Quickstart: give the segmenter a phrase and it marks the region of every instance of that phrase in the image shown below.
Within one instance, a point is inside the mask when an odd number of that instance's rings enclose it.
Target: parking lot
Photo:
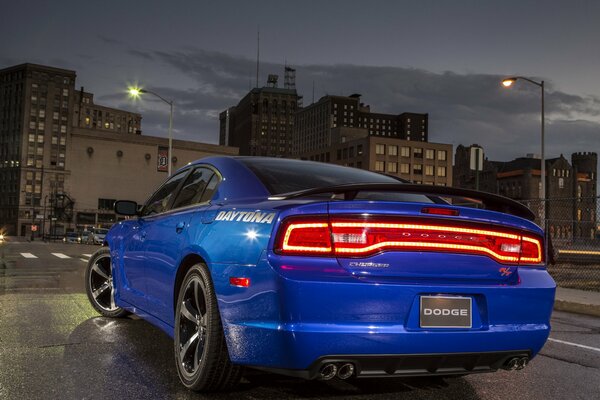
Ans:
[[[89,304],[83,288],[83,275],[86,262],[97,247],[88,245],[34,242],[6,242],[0,245],[0,382],[0,399],[203,399],[315,399],[326,398],[347,399],[498,399],[517,398],[540,399],[587,399],[600,398],[600,318],[554,312],[551,339],[539,355],[526,369],[516,372],[501,371],[496,373],[454,378],[428,378],[309,382],[248,369],[240,387],[233,393],[204,395],[189,392],[180,385],[174,365],[171,338],[144,321],[136,318],[113,320],[99,317]]]

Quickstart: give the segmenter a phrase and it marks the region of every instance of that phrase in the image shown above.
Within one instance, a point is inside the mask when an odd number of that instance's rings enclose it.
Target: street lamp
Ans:
[[[128,89],[130,96],[134,98],[140,98],[142,94],[149,94],[153,95],[169,105],[170,107],[169,127],[168,132],[168,176],[171,176],[172,168],[172,131],[173,113],[173,109],[174,105],[172,100],[167,100],[158,94],[152,91],[145,89],[132,87]]]
[[[521,76],[512,76],[514,77],[509,77],[502,80],[502,85],[507,88],[511,87],[518,79],[526,81],[539,87],[541,92],[541,179],[540,198],[542,206],[542,212],[541,219],[547,236],[546,215],[546,177],[545,154],[545,120],[544,97],[544,81],[537,82],[537,81]]]

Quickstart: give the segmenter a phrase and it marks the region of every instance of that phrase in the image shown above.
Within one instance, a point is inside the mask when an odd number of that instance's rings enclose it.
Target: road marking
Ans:
[[[548,338],[548,341],[550,341],[563,344],[581,348],[600,352],[600,348],[597,348],[580,344],[569,342],[551,338]]]
[[[88,259],[84,258],[80,258],[80,260],[86,263],[89,261]]]
[[[25,258],[39,258],[36,256],[31,253],[19,253]]]
[[[88,258],[92,256],[92,254],[81,254],[85,257],[89,257]]]
[[[70,257],[62,253],[50,253],[53,255],[57,257],[62,259],[66,259],[70,258]]]

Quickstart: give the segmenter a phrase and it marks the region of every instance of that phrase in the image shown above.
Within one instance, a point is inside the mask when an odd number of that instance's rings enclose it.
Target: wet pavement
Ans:
[[[138,318],[110,319],[100,317],[89,304],[83,289],[83,275],[86,261],[97,247],[82,245],[32,243],[0,243],[0,399],[322,399],[499,399],[516,398],[539,399],[600,399],[600,318],[556,312],[553,318],[553,332],[549,341],[538,357],[523,371],[473,375],[461,378],[434,378],[339,381],[306,381],[252,370],[248,370],[240,386],[235,392],[224,394],[199,394],[188,391],[180,385],[174,365],[171,339],[156,328]]]

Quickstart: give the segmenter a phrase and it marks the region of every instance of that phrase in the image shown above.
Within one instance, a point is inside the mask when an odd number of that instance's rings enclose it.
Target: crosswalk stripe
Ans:
[[[70,258],[70,257],[62,253],[50,253],[53,255],[57,257],[62,259],[66,259]]]
[[[89,257],[88,258],[92,256],[92,254],[81,254],[85,257]]]
[[[86,263],[89,261],[88,259],[84,258],[80,258],[80,260]]]
[[[31,253],[19,253],[25,258],[39,258],[36,256]]]

